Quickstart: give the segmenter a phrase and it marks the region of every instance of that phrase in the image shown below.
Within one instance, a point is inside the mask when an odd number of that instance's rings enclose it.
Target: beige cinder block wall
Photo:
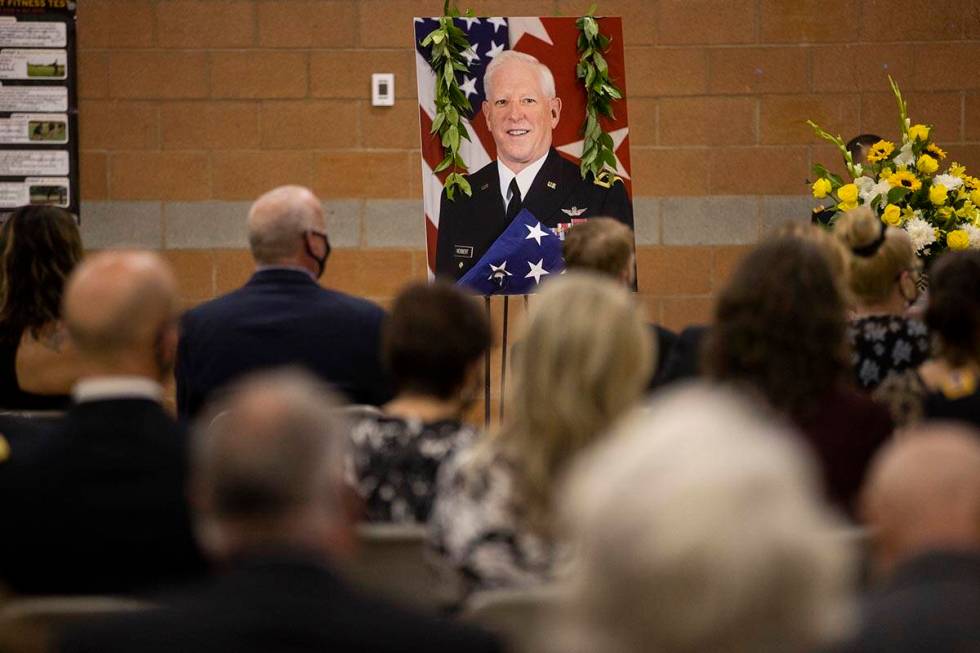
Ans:
[[[83,234],[89,248],[143,246],[161,249],[177,265],[184,299],[190,305],[240,285],[250,271],[242,224],[249,200],[282,182],[310,185],[326,202],[335,249],[324,284],[385,302],[406,279],[425,275],[411,17],[441,12],[440,0],[82,0],[78,12],[80,119]],[[675,328],[708,318],[712,299],[745,249],[785,219],[805,219],[811,205],[804,183],[811,163],[836,161],[833,151],[813,138],[802,119],[809,117],[846,136],[865,131],[894,136],[896,116],[885,75],[890,72],[903,85],[916,120],[935,123],[938,140],[954,159],[980,171],[980,1],[788,0],[599,0],[600,13],[624,16],[641,293],[653,318]],[[478,15],[575,15],[588,9],[591,0],[459,1]],[[395,72],[398,100],[392,108],[370,107],[369,82],[371,72]]]

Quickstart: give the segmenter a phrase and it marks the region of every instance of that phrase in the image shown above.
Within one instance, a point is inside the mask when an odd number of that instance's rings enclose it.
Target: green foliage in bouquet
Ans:
[[[419,44],[423,47],[432,47],[429,62],[436,74],[435,101],[435,114],[430,133],[439,135],[445,158],[433,170],[436,174],[452,167],[452,171],[447,177],[444,185],[448,199],[453,200],[456,188],[469,196],[472,192],[469,182],[465,178],[466,166],[460,154],[461,139],[471,140],[462,118],[473,110],[471,104],[461,89],[455,72],[466,72],[468,68],[463,53],[471,48],[465,32],[453,23],[461,14],[456,6],[445,0],[443,14],[440,18],[438,27],[428,34]]]
[[[580,32],[577,43],[580,58],[576,68],[577,78],[581,80],[586,93],[586,117],[583,126],[583,150],[579,168],[584,179],[590,171],[598,184],[609,186],[619,178],[614,175],[616,163],[612,137],[602,129],[599,120],[600,116],[614,118],[612,103],[621,99],[623,95],[609,75],[608,65],[603,55],[612,40],[599,32],[598,20],[593,16],[597,5],[593,4],[588,13],[577,20],[576,25]]]
[[[931,138],[932,125],[912,124],[908,116],[908,107],[897,84],[889,77],[890,84],[898,105],[901,141],[881,140],[871,146],[865,164],[854,162],[841,137],[829,134],[811,121],[807,121],[818,136],[835,145],[841,151],[850,180],[845,180],[818,163],[812,167],[817,180],[811,185],[814,198],[827,198],[834,202],[834,215],[864,205],[873,210],[885,224],[907,230],[919,258],[930,260],[946,249],[980,248],[980,180],[967,174],[965,167],[953,162],[942,172],[942,163],[948,156]]]

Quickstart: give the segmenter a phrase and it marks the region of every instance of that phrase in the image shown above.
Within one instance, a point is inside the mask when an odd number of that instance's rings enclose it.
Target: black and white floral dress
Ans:
[[[875,315],[852,320],[848,329],[848,337],[851,347],[853,368],[858,386],[867,391],[875,390],[890,374],[901,374],[908,370],[917,368],[930,356],[930,340],[927,326],[921,321],[894,315]]]
[[[437,473],[443,462],[460,446],[468,444],[476,437],[476,431],[456,420],[446,420],[428,423],[381,415],[364,418],[355,423],[351,431],[351,445],[347,469],[348,479],[363,501],[365,509],[364,520],[369,522],[426,523],[433,505]]]
[[[475,460],[473,447],[458,451],[440,470],[436,504],[430,519],[430,544],[444,566],[454,570],[466,593],[483,590],[535,586],[551,580],[563,549],[527,526],[523,504],[517,491],[514,463],[500,454],[489,460]]]

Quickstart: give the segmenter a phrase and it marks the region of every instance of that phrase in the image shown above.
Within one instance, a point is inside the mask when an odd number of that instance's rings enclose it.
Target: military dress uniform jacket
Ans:
[[[472,189],[472,197],[458,192],[453,201],[449,201],[444,190],[441,200],[435,275],[458,280],[478,261],[507,227],[506,210],[501,194],[497,162],[494,161],[467,177]],[[614,218],[633,228],[632,206],[623,183],[617,180],[609,189],[595,183],[591,175],[583,179],[577,166],[559,155],[555,149],[550,149],[522,204],[545,226],[553,228],[562,223],[570,223],[573,218],[608,217]]]

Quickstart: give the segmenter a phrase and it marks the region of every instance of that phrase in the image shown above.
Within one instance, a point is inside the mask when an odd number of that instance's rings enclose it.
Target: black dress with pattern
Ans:
[[[891,374],[918,368],[930,356],[930,340],[927,326],[921,321],[894,315],[875,315],[852,320],[849,325],[848,338],[851,346],[853,369],[858,387],[870,392],[876,388]]]
[[[382,415],[360,419],[351,430],[351,449],[348,468],[349,480],[362,499],[365,510],[364,520],[369,522],[424,523],[428,520],[434,500],[437,473],[443,462],[460,446],[471,442],[477,434],[473,429],[456,420],[445,420],[428,423]]]

